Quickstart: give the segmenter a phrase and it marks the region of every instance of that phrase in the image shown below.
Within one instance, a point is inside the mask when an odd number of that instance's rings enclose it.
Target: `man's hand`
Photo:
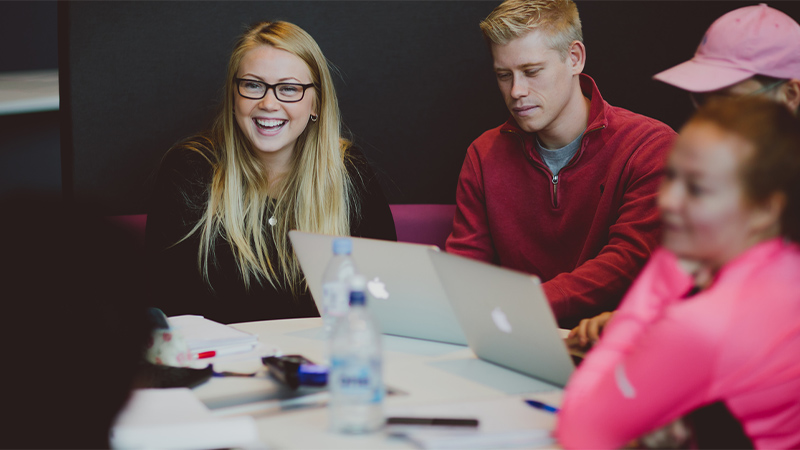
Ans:
[[[578,351],[586,351],[599,339],[603,329],[607,323],[613,316],[614,312],[605,312],[588,319],[583,319],[578,326],[571,330],[566,340],[567,345],[571,350]]]

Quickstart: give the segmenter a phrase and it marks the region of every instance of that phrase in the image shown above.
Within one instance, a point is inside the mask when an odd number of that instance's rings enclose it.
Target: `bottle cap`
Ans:
[[[346,254],[350,254],[352,250],[352,241],[348,238],[338,238],[333,240],[333,253],[336,255]]]

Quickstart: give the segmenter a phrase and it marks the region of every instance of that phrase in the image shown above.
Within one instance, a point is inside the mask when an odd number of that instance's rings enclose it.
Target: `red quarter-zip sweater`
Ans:
[[[535,135],[521,130],[512,117],[501,126],[483,133],[468,149],[458,183],[453,231],[446,243],[446,251],[539,276],[560,326],[570,328],[582,319],[615,308],[660,239],[660,222],[656,207],[656,196],[667,154],[677,134],[664,123],[608,104],[602,98],[593,80],[582,73],[579,78],[583,95],[591,99],[588,124],[578,152],[555,178],[534,147]]]

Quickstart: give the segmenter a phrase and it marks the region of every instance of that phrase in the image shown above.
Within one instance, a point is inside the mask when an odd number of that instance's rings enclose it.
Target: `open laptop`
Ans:
[[[465,345],[467,341],[428,256],[428,252],[438,252],[438,248],[434,246],[353,237],[349,237],[352,241],[352,255],[359,273],[363,274],[368,280],[368,298],[367,305],[383,333],[408,337]],[[288,233],[318,310],[322,311],[322,277],[332,255],[332,243],[338,236],[302,232],[294,230]]]
[[[561,336],[554,316],[537,277],[451,254],[430,251],[429,255],[468,341],[468,345],[479,358],[562,387],[566,384],[575,367],[566,345]]]

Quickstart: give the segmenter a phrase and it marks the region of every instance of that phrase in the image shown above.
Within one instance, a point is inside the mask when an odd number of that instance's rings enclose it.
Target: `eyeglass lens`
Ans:
[[[269,85],[259,81],[242,79],[238,81],[238,85],[239,93],[246,98],[255,99],[261,99],[265,96],[269,88],[273,88],[277,99],[281,101],[292,102],[300,101],[304,96],[304,86],[300,84],[288,83],[279,83],[275,85]]]

